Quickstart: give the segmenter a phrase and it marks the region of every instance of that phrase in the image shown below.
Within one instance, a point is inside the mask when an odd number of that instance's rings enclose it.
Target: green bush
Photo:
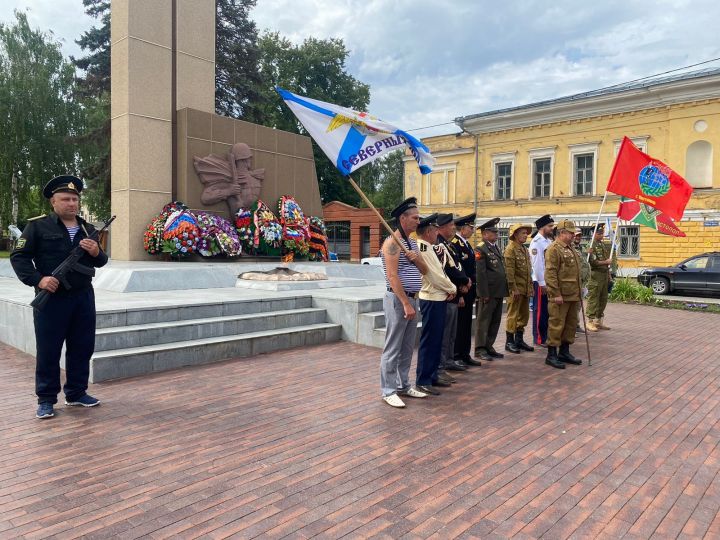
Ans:
[[[655,299],[651,288],[639,284],[636,280],[627,278],[618,278],[615,282],[611,293],[609,297],[611,301],[617,302],[650,303],[655,303]]]

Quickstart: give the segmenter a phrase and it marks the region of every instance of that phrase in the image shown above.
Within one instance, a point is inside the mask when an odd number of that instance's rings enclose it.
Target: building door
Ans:
[[[370,227],[360,227],[361,244],[361,248],[360,259],[372,256],[370,255]]]
[[[346,222],[326,222],[327,235],[328,241],[328,250],[337,254],[338,258],[349,260],[351,256],[350,245],[350,222]]]

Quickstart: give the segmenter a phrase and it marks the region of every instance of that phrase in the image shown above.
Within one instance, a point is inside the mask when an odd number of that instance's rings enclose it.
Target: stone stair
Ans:
[[[231,358],[246,357],[287,348],[320,344],[339,340],[341,336],[341,325],[327,322],[326,309],[312,307],[312,298],[308,296],[291,297],[232,301],[118,310],[99,311],[97,317],[96,346],[91,362],[90,381],[97,382],[140,375],[188,366],[205,364]]]

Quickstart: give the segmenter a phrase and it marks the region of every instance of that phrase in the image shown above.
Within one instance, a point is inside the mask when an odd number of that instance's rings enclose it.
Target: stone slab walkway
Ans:
[[[458,383],[438,397],[409,401],[406,410],[391,409],[378,398],[378,350],[346,343],[278,353],[94,386],[90,390],[104,401],[99,409],[79,410],[59,406],[54,420],[34,420],[33,358],[0,343],[0,378],[5,388],[0,425],[0,538],[312,538],[675,538],[720,538],[720,374],[719,315],[612,305],[606,320],[614,330],[591,336],[594,366],[570,367],[563,372],[544,366],[541,352],[513,355],[458,376]],[[582,342],[572,349],[585,358]]]

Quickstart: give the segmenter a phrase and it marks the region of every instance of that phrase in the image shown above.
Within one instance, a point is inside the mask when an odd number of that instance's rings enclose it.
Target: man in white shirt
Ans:
[[[533,309],[532,320],[533,340],[537,345],[545,346],[548,329],[548,316],[545,274],[545,250],[551,245],[554,221],[549,214],[541,217],[535,221],[537,231],[530,244],[530,253],[532,268],[533,290]]]

